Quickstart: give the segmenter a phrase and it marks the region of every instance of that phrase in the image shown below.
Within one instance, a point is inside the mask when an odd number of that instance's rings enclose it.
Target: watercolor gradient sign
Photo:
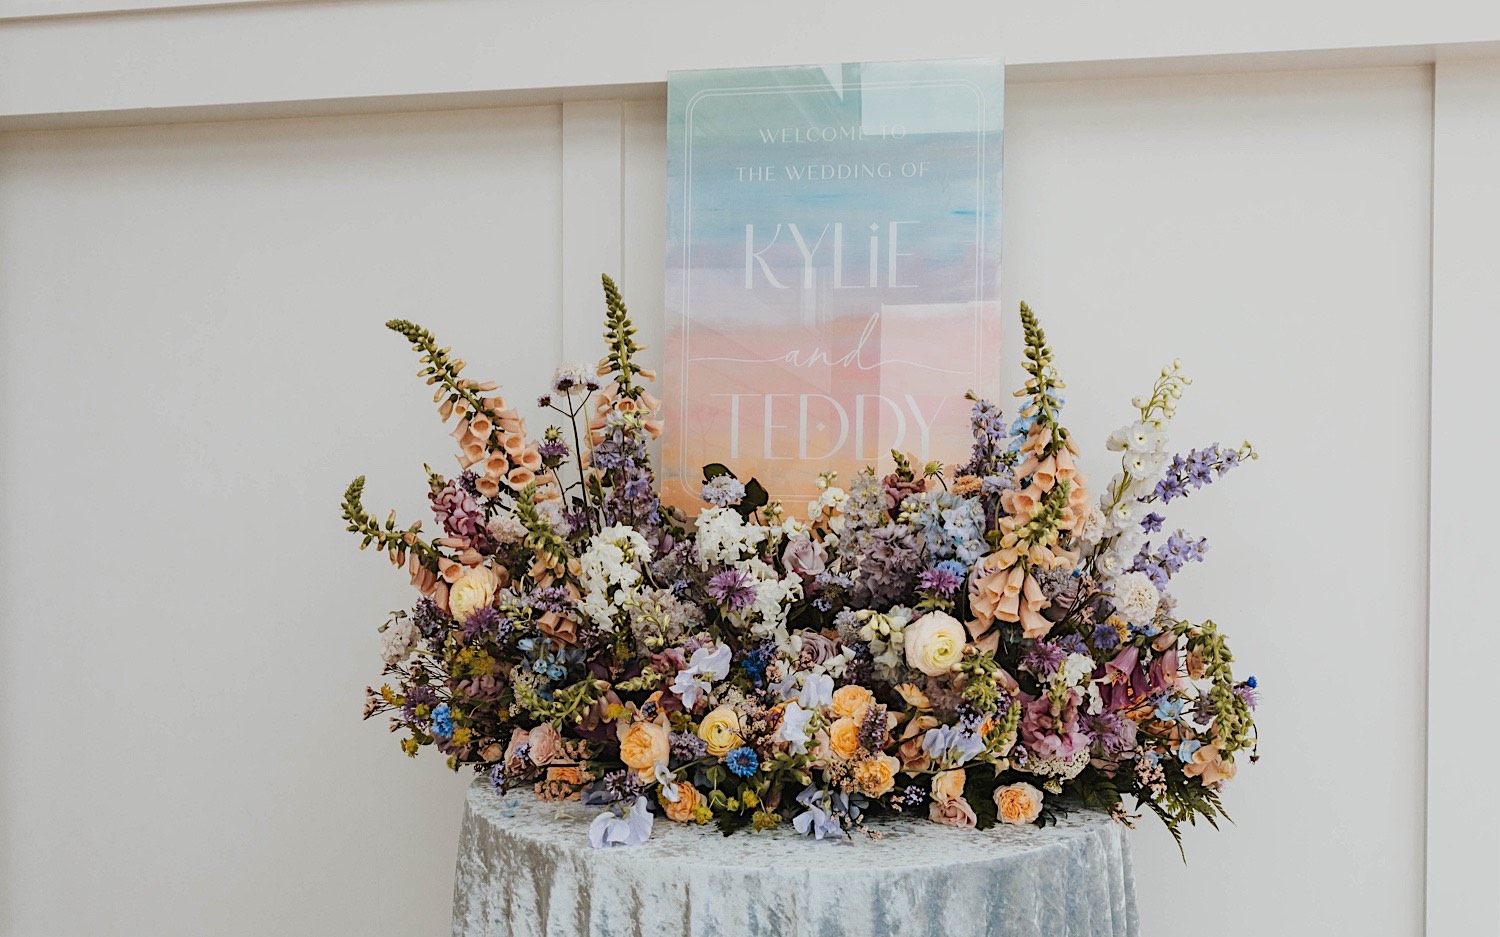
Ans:
[[[888,451],[896,447],[920,462],[966,460],[970,441],[966,390],[994,397],[998,385],[1003,66],[999,60],[959,60],[676,72],[669,75],[666,398],[663,488],[669,502],[696,512],[703,464],[723,461],[742,479],[758,477],[774,497],[796,506],[814,498],[816,473],[834,468],[845,485],[859,467],[880,462],[889,470]]]

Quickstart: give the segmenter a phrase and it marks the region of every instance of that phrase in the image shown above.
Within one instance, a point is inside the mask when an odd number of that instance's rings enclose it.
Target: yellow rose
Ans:
[[[667,798],[664,791],[658,791],[658,799],[664,810],[665,815],[674,822],[696,822],[696,809],[701,801],[701,795],[692,785],[679,781],[676,785],[678,800],[674,802]]]
[[[834,692],[832,700],[832,712],[836,718],[850,718],[859,723],[863,721],[874,701],[874,697],[870,690],[862,686],[852,684],[841,687]]]
[[[501,584],[498,575],[489,567],[481,566],[469,569],[451,586],[448,599],[450,611],[457,622],[463,623],[475,610],[491,605]]]
[[[947,801],[962,798],[966,779],[966,773],[963,767],[942,772],[934,776],[932,783],[932,798],[936,801]]]
[[[862,793],[869,797],[880,797],[894,789],[894,776],[901,763],[894,757],[882,754],[861,763],[855,769],[854,778]]]
[[[701,722],[697,735],[707,743],[707,751],[715,757],[721,758],[733,749],[741,746],[743,740],[739,734],[739,722],[737,713],[730,706],[720,706],[707,714]]]
[[[1041,791],[1029,784],[1021,782],[995,789],[994,796],[999,819],[1004,823],[1017,825],[1030,823],[1036,820],[1040,813],[1043,796]]]
[[[930,676],[941,675],[952,671],[960,661],[967,638],[967,633],[963,625],[951,616],[941,611],[932,611],[907,626],[904,633],[905,657],[908,665]]]
[[[861,747],[861,742],[859,736],[859,724],[850,718],[840,718],[833,722],[829,730],[829,744],[832,751],[838,756],[845,759],[853,759],[858,753]]]
[[[670,754],[670,744],[667,729],[657,723],[647,722],[636,722],[625,731],[620,743],[620,756],[622,761],[644,779],[651,779],[654,775],[655,765],[659,762],[668,762]]]

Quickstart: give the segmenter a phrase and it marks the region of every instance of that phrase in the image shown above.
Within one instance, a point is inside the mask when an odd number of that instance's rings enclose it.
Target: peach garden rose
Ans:
[[[994,796],[998,817],[1001,822],[1014,825],[1033,823],[1040,814],[1043,797],[1042,792],[1028,783],[1019,782],[995,789]]]

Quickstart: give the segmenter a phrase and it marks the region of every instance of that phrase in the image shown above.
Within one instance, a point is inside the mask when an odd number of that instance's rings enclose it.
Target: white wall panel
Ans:
[[[361,725],[362,687],[379,673],[377,633],[383,610],[408,605],[411,591],[377,554],[360,554],[337,518],[341,489],[356,474],[369,472],[368,504],[429,522],[421,463],[449,468],[451,448],[404,340],[381,327],[392,316],[418,319],[468,355],[473,372],[496,375],[525,404],[550,373],[560,348],[560,122],[557,108],[0,136],[0,708],[0,934],[17,937],[435,934],[445,931],[463,783],[432,756],[408,763],[379,719]]]
[[[419,462],[449,459],[408,354],[378,323],[395,314],[424,320],[522,403],[535,394],[576,321],[590,330],[567,350],[594,348],[597,269],[578,287],[561,253],[577,236],[603,259],[608,241],[568,199],[564,168],[617,160],[618,215],[602,205],[598,223],[618,226],[619,277],[654,354],[661,334],[665,105],[648,100],[618,105],[618,131],[590,143],[560,108],[0,135],[0,651],[0,935],[441,933],[458,819],[458,785],[433,758],[405,764],[379,726],[356,724],[362,683],[376,672],[375,613],[407,600],[399,579],[339,529],[335,500],[350,475],[369,470],[371,505],[421,511]],[[1149,818],[1134,839],[1147,934],[1411,934],[1421,930],[1426,460],[1412,454],[1426,435],[1431,70],[1399,69],[1140,81],[1083,81],[1013,88],[1007,97],[1006,303],[1025,297],[1042,313],[1070,384],[1068,417],[1082,441],[1097,444],[1171,356],[1199,377],[1173,436],[1184,447],[1251,437],[1267,455],[1192,499],[1172,520],[1212,538],[1211,563],[1182,574],[1183,613],[1216,616],[1266,690],[1264,760],[1243,770],[1227,799],[1241,826],[1189,837],[1187,867]],[[46,347],[61,349],[78,384],[52,384]],[[1109,471],[1096,444],[1089,457],[1100,482]],[[99,756],[78,771],[77,745]]]

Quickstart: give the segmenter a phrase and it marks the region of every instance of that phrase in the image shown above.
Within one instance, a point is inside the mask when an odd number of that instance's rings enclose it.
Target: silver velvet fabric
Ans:
[[[857,833],[852,840],[818,842],[795,834],[787,825],[762,834],[745,830],[726,838],[713,827],[674,823],[658,815],[650,841],[639,847],[590,848],[586,833],[599,808],[539,802],[529,792],[497,795],[482,778],[469,788],[457,864],[452,930],[455,937],[888,937],[1139,937],[1130,854],[1120,826],[1099,813],[1074,812],[1050,828],[999,825],[985,832],[945,827],[922,818],[889,818],[871,823],[876,839]]]

